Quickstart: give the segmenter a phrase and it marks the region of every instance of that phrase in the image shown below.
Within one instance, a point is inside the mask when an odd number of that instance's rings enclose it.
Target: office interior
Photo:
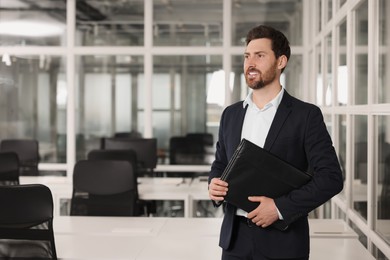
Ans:
[[[342,219],[358,233],[360,241],[376,259],[390,259],[390,17],[390,0],[201,0],[197,1],[175,0],[0,0],[0,140],[13,139],[34,139],[39,141],[39,175],[54,176],[71,182],[75,163],[86,159],[89,151],[100,148],[102,139],[122,134],[131,134],[157,140],[157,167],[153,170],[163,175],[175,170],[178,165],[186,172],[194,172],[193,177],[205,176],[213,158],[221,113],[225,107],[246,97],[248,92],[243,73],[244,38],[249,29],[260,24],[270,25],[282,31],[290,41],[292,54],[287,67],[282,76],[282,85],[291,94],[320,107],[340,161],[345,182],[343,191],[312,214],[313,217]],[[195,161],[185,157],[176,162],[172,159],[170,146],[172,138],[195,133],[208,134],[212,141],[205,154]]]

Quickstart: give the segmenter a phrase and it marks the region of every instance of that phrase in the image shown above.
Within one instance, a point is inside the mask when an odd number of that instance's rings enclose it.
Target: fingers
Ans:
[[[260,227],[265,228],[271,225],[273,222],[270,221],[264,218],[254,218],[250,220],[253,222],[251,223],[255,223],[254,224]]]
[[[269,217],[262,214],[258,214],[258,212],[253,211],[247,214],[248,220],[249,218],[251,222],[258,226],[263,228],[267,227],[273,223],[273,222]]]
[[[224,200],[224,196],[226,195],[228,190],[227,186],[228,186],[227,182],[221,180],[217,178],[213,178],[210,183],[209,186],[209,197],[213,200],[218,201],[222,201]]]
[[[260,203],[266,198],[263,196],[250,196],[249,195],[248,200],[254,202],[260,202]]]
[[[278,215],[276,207],[273,199],[262,196],[251,196],[247,198],[250,199],[248,200],[255,202],[259,202],[259,206],[255,209],[252,211],[248,213],[247,217],[255,224],[263,228],[270,226],[273,223],[278,219]]]

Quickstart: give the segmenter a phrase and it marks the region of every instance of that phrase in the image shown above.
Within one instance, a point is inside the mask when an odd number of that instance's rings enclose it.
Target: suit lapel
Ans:
[[[292,109],[292,100],[290,95],[284,89],[284,92],[283,97],[276,113],[268,134],[265,141],[264,148],[264,149],[269,151],[274,143],[285,121],[289,115]]]
[[[233,139],[234,150],[237,148],[241,140],[242,129],[245,116],[248,106],[248,104],[244,109],[240,109],[238,110],[235,118],[237,123],[233,125],[234,130],[233,128],[232,134],[233,132],[235,135]]]

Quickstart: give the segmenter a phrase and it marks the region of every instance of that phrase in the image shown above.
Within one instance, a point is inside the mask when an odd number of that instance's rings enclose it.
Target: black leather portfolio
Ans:
[[[245,139],[242,140],[222,174],[221,179],[229,183],[228,190],[224,200],[248,212],[253,210],[260,204],[248,200],[248,196],[264,196],[272,198],[276,198],[300,187],[305,184],[311,179],[311,175],[298,169],[289,163],[281,159],[260,147]],[[281,230],[288,228],[283,221],[276,221],[273,226]]]

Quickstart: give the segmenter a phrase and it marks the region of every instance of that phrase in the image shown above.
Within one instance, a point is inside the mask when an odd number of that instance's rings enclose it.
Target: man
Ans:
[[[258,26],[249,31],[246,38],[246,44],[244,70],[247,85],[253,90],[244,101],[238,102],[226,108],[223,113],[221,119],[215,160],[212,165],[209,177],[209,196],[216,206],[223,204],[225,213],[221,229],[220,242],[223,260],[240,259],[309,259],[309,230],[307,217],[308,213],[327,201],[342,190],[343,186],[342,176],[338,160],[319,108],[313,105],[299,100],[289,95],[280,84],[280,76],[287,64],[290,54],[289,42],[281,32],[267,26]],[[221,181],[220,177],[242,138],[246,139],[267,150],[302,170],[313,172],[313,178],[309,183],[278,198],[269,198],[257,193],[247,199],[253,202],[258,202],[259,206],[251,212],[245,212],[224,201],[224,197],[228,191],[228,183]],[[288,227],[285,231],[280,231],[270,225],[277,220],[283,220]]]

